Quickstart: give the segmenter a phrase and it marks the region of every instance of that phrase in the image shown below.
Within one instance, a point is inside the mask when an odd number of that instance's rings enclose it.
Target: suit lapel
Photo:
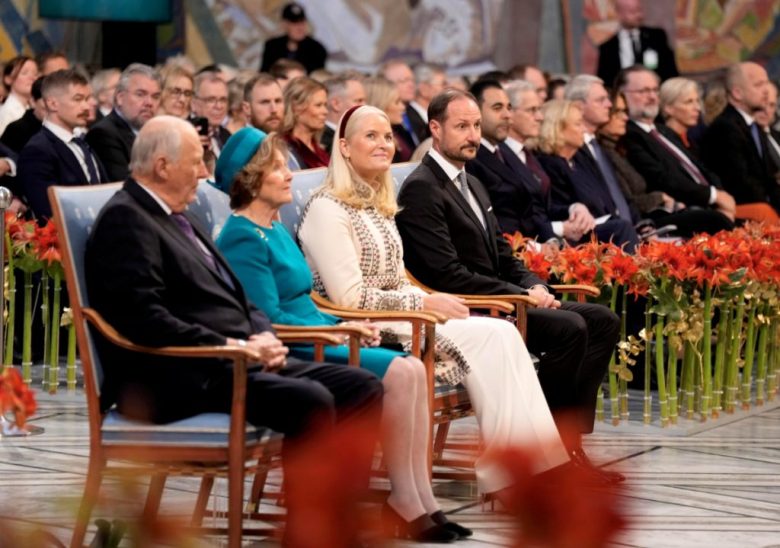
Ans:
[[[486,167],[495,173],[501,179],[514,184],[516,176],[511,168],[500,160],[496,155],[488,151],[486,147],[480,146],[477,154],[477,158]],[[502,150],[502,155],[506,158],[507,154],[506,150]],[[510,154],[514,154],[511,150]]]
[[[66,144],[47,128],[43,127],[42,130],[50,142],[63,164],[72,175],[80,180],[85,184],[89,184],[87,176],[82,168],[80,163],[72,150]]]

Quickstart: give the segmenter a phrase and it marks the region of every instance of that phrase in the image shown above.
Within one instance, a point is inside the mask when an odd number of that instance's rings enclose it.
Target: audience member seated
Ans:
[[[511,80],[523,80],[532,84],[541,102],[545,102],[549,98],[548,91],[549,84],[545,75],[539,68],[531,64],[520,64],[510,69],[508,75]]]
[[[266,133],[280,130],[284,111],[284,102],[281,88],[274,77],[266,73],[260,73],[246,83],[244,87],[244,96],[243,109],[250,125]]]
[[[436,378],[441,382],[453,385],[464,383],[479,421],[485,452],[513,445],[534,447],[544,452],[537,473],[563,464],[568,460],[523,341],[513,324],[499,319],[469,315],[467,307],[457,297],[439,293],[429,294],[411,284],[405,274],[402,244],[393,219],[398,210],[390,171],[393,143],[391,126],[385,112],[371,106],[362,106],[346,112],[340,124],[339,139],[322,191],[314,195],[304,211],[298,235],[304,252],[314,275],[314,288],[339,305],[378,310],[428,310],[444,314],[450,320],[436,329]],[[496,493],[510,486],[509,478],[480,458],[476,463],[478,487],[482,493]],[[410,332],[405,324],[381,325],[408,347]]]
[[[377,76],[365,79],[363,83],[366,93],[366,104],[377,107],[387,115],[392,127],[395,150],[393,158],[393,163],[410,161],[416,147],[414,137],[404,128],[403,121],[405,107],[398,92],[398,88],[385,78]]]
[[[407,104],[405,112],[413,132],[420,143],[431,136],[428,126],[427,108],[432,99],[447,87],[447,76],[443,67],[427,63],[420,63],[414,66],[413,72],[415,81],[416,91],[414,99]]]
[[[710,209],[688,208],[663,191],[649,191],[645,179],[628,161],[623,155],[622,146],[618,142],[626,133],[628,118],[627,104],[622,93],[613,93],[612,100],[613,105],[609,121],[598,130],[598,138],[602,149],[614,167],[617,178],[623,192],[629,202],[643,218],[651,219],[657,227],[673,225],[678,228],[671,234],[688,238],[696,232],[712,233],[733,228],[733,223],[721,213]],[[664,85],[679,79],[671,78]]]
[[[585,125],[583,121],[583,107],[579,101],[552,101],[546,102],[542,111],[544,119],[541,126],[538,146],[540,153],[538,158],[541,165],[552,181],[551,199],[557,208],[568,208],[577,203],[584,204],[593,220],[592,231],[600,241],[611,241],[629,252],[633,251],[638,242],[638,237],[632,221],[616,214],[616,206],[603,181],[597,173],[595,162],[589,154],[582,151],[585,146]]]
[[[577,242],[594,228],[594,221],[584,204],[575,203],[566,207],[553,204],[551,197],[551,179],[541,166],[528,143],[537,143],[543,119],[542,110],[543,103],[533,84],[522,79],[509,85],[507,91],[512,107],[512,113],[506,145],[512,153],[503,155],[518,175],[517,183],[510,186],[504,186],[498,191],[488,187],[494,207],[494,212],[502,230],[511,233],[518,231],[529,237],[536,237],[539,241],[557,243],[564,239],[571,243]],[[526,199],[530,199],[530,212],[519,214]],[[528,198],[524,198],[524,192],[528,194]]]
[[[168,69],[163,73],[161,98],[158,114],[163,115],[168,115],[183,119],[189,119],[191,112],[191,105],[194,93],[194,82],[192,74],[182,68],[174,66]]]
[[[311,298],[312,275],[298,246],[282,224],[274,220],[280,207],[292,200],[291,183],[292,175],[287,166],[285,143],[275,134],[267,136],[253,128],[246,128],[241,145],[231,149],[230,162],[236,169],[225,176],[231,178],[231,206],[235,212],[227,221],[217,241],[218,246],[244,288],[250,302],[266,313],[272,323],[313,326],[338,324],[341,319],[319,311]],[[379,328],[370,324],[360,323],[374,333],[365,339],[360,354],[360,366],[381,378],[385,389],[383,408],[383,453],[392,488],[387,506],[409,523],[413,538],[422,541],[444,541],[470,535],[471,531],[446,521],[432,491],[427,469],[430,416],[428,412],[428,390],[424,366],[419,360],[404,353],[375,347],[379,342]],[[343,346],[325,348],[325,359],[330,362],[344,364],[348,363],[349,349]],[[313,359],[313,348],[297,345],[290,349],[291,355],[304,359]],[[226,158],[226,150],[218,162],[218,171]]]
[[[626,99],[630,121],[622,141],[628,160],[644,178],[651,189],[663,191],[679,202],[692,206],[715,209],[732,221],[735,217],[735,206],[733,197],[722,189],[717,176],[709,171],[692,156],[677,133],[665,125],[656,125],[655,121],[659,113],[659,83],[656,74],[642,67],[632,67],[619,74],[617,82]],[[686,111],[679,111],[673,124],[681,127],[697,121]],[[676,80],[670,86],[677,86]]]
[[[38,77],[38,66],[32,58],[23,55],[14,58],[7,62],[3,68],[3,83],[9,91],[4,103],[0,106],[0,136],[9,124],[21,118],[31,105],[31,86]]]
[[[415,77],[413,71],[407,63],[400,59],[391,59],[382,65],[377,72],[377,76],[383,77],[396,86],[400,99],[404,105],[404,111],[402,117],[402,128],[404,131],[404,138],[411,143],[412,151],[423,139],[418,135],[419,125],[415,126],[409,116],[408,109],[408,105],[415,99],[416,95]]]
[[[763,109],[755,112],[755,118],[766,139],[766,148],[774,173],[775,178],[780,184],[780,132],[773,127],[777,118],[778,96],[778,87],[774,82],[770,81],[768,91],[767,101]]]
[[[769,81],[765,69],[756,63],[746,62],[730,66],[727,71],[726,80],[728,103],[724,110],[707,129],[702,144],[702,157],[707,167],[717,174],[725,187],[737,202],[737,216],[741,218],[761,218],[761,212],[756,210],[756,205],[770,204],[776,212],[780,212],[780,189],[775,178],[770,156],[766,150],[766,141],[754,119],[754,114],[764,108],[767,102]]]
[[[284,90],[284,114],[282,128],[283,136],[289,147],[291,169],[307,169],[327,166],[330,160],[329,153],[322,148],[319,143],[319,137],[324,128],[327,115],[327,88],[322,84],[307,77],[301,77],[292,81]]]
[[[0,142],[18,154],[26,144],[40,129],[46,113],[45,107],[45,103],[42,97],[41,90],[43,78],[39,77],[32,85],[31,90],[32,107],[26,110],[23,116],[19,119],[9,124],[0,138]]]
[[[322,44],[310,36],[305,12],[302,6],[296,2],[292,2],[285,5],[281,13],[282,24],[285,34],[268,40],[264,43],[260,72],[268,72],[277,60],[293,60],[301,64],[304,68],[304,74],[309,73],[315,70],[324,68],[327,58],[327,52]]]
[[[327,89],[328,101],[327,99],[328,113],[320,141],[321,147],[330,154],[333,145],[334,135],[338,128],[338,123],[342,115],[348,110],[354,106],[365,104],[366,100],[366,93],[359,74],[352,72],[345,72],[324,82]]]
[[[481,117],[479,107],[471,93],[449,89],[436,96],[429,107],[429,124],[433,139],[433,148],[406,180],[399,194],[398,229],[403,240],[404,262],[414,276],[433,290],[461,294],[527,294],[536,299],[539,307],[528,309],[528,349],[540,358],[538,378],[550,407],[555,415],[574,414],[579,432],[587,433],[593,430],[597,389],[603,379],[618,337],[619,319],[604,306],[557,301],[544,283],[513,256],[511,248],[503,237],[491,209],[487,193],[479,181],[464,171],[465,162],[474,158],[479,147]],[[589,463],[577,437],[568,448],[573,461],[587,467]],[[622,476],[599,470],[607,482],[621,481]]]
[[[96,103],[95,122],[99,122],[113,110],[115,93],[121,74],[121,70],[113,68],[98,70],[91,79],[91,86]]]
[[[612,86],[620,70],[636,65],[641,65],[655,71],[664,80],[678,75],[674,51],[669,45],[666,33],[662,28],[649,27],[642,25],[644,17],[641,0],[615,0],[615,10],[620,26],[618,32],[599,46],[597,74],[607,85]]]
[[[80,185],[106,183],[108,179],[102,164],[82,136],[86,127],[92,100],[92,95],[88,80],[75,69],[54,72],[42,80],[42,94],[46,107],[46,116],[42,128],[24,147],[18,158],[18,177],[20,186],[34,215],[42,222],[52,215],[47,193],[48,187],[54,185]]]
[[[306,70],[302,64],[294,60],[285,58],[277,60],[268,70],[268,73],[274,77],[281,88],[283,92],[290,82],[300,77],[306,76]]]
[[[45,53],[41,54],[36,57],[36,62],[40,76],[46,76],[54,72],[61,70],[66,70],[70,68],[70,64],[65,54],[59,51],[50,51]]]
[[[243,108],[244,94],[244,90],[246,82],[253,78],[258,73],[252,72],[250,77],[247,78],[245,73],[240,72],[237,76],[228,82],[228,94],[227,117],[223,124],[225,129],[232,135],[232,134],[248,125],[248,119]]]
[[[114,109],[102,120],[94,125],[87,134],[87,141],[104,165],[109,181],[117,181],[125,179],[129,173],[130,154],[136,134],[146,122],[155,116],[159,106],[161,94],[161,81],[159,75],[149,66],[134,62],[123,71],[116,88]]]
[[[224,80],[213,72],[207,71],[198,74],[194,79],[194,94],[192,100],[192,112],[194,116],[206,118],[208,122],[208,133],[210,149],[215,158],[219,157],[221,151],[231,134],[222,124],[227,115],[228,107],[228,87]]]
[[[85,260],[86,280],[90,303],[119,333],[134,343],[148,347],[217,345],[244,346],[256,352],[261,358],[247,370],[245,405],[247,421],[285,434],[282,464],[286,466],[309,433],[328,434],[338,421],[363,421],[375,429],[381,406],[382,387],[374,375],[363,370],[332,364],[320,364],[286,357],[288,349],[276,338],[269,319],[247,300],[240,283],[204,230],[184,210],[195,199],[198,179],[206,176],[202,146],[193,126],[178,118],[160,115],[141,129],[132,151],[132,175],[101,211],[88,239]],[[147,355],[140,361],[137,354],[111,345],[98,337],[96,346],[105,367],[100,403],[106,411],[114,404],[128,417],[163,423],[203,413],[231,413],[232,363],[217,359],[190,360]],[[310,541],[310,513],[300,511],[298,496],[287,497],[285,545],[304,545]],[[306,492],[307,486],[288,470],[284,477],[288,495]],[[322,453],[314,456],[327,464],[340,457],[309,443],[306,450]],[[367,480],[371,460],[354,469],[356,483]],[[370,456],[374,440],[368,438],[359,450]]]

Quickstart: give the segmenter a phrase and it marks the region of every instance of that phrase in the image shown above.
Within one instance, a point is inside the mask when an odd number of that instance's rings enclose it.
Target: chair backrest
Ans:
[[[412,171],[417,168],[420,162],[404,162],[404,163],[391,164],[391,171],[396,190],[396,196],[399,192],[401,187],[406,179]]]
[[[231,215],[230,202],[228,195],[209,183],[205,182],[200,182],[195,201],[189,205],[188,210],[200,223],[212,239],[216,239],[229,216]]]
[[[292,202],[283,206],[279,212],[280,220],[294,237],[297,233],[301,215],[306,205],[314,191],[323,184],[327,170],[326,168],[315,168],[313,169],[303,170],[294,172],[292,182]]]

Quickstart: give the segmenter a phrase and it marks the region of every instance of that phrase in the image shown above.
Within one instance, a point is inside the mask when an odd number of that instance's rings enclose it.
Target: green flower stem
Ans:
[[[50,376],[49,389],[50,393],[56,393],[59,382],[59,350],[60,314],[61,274],[59,270],[55,270],[53,277],[53,294],[51,314],[51,331]]]
[[[666,386],[668,390],[668,397],[669,419],[671,424],[676,424],[678,417],[678,405],[677,382],[677,367],[678,361],[676,348],[668,347],[667,363]]]
[[[747,323],[746,335],[745,362],[742,370],[741,389],[741,403],[743,409],[749,409],[751,402],[752,375],[755,357],[756,332],[755,325],[755,318],[759,302],[758,298],[752,298],[746,319]]]
[[[712,289],[709,283],[705,283],[705,293],[703,315],[703,331],[701,355],[702,389],[702,393],[700,405],[702,420],[706,420],[709,415],[710,406],[712,401],[713,393],[712,358]],[[718,338],[718,344],[720,344],[720,338]]]
[[[763,405],[765,398],[765,388],[767,369],[767,347],[769,331],[769,323],[765,320],[760,326],[758,330],[758,343],[757,354],[756,377],[756,405]],[[765,303],[762,307],[763,314],[766,316],[769,312],[769,305]]]
[[[778,350],[778,322],[773,320],[769,331],[770,340],[769,367],[767,377],[767,397],[768,401],[773,401],[775,397],[777,388],[777,378],[776,374],[777,370]]]
[[[616,354],[617,350],[613,349],[610,360],[608,370],[609,390],[609,394],[612,424],[615,425],[619,424],[620,420],[618,400],[618,386],[616,368]],[[616,308],[618,287],[613,285],[610,300],[610,310],[614,313]]]
[[[77,382],[76,369],[76,338],[75,321],[72,321],[68,327],[68,339],[67,362],[67,385],[68,391],[75,391]]]
[[[652,339],[652,325],[651,300],[648,296],[645,313],[645,326],[644,330],[646,338],[645,342],[644,385],[643,420],[644,424],[650,424],[652,420],[652,413],[651,378],[651,374],[652,368],[650,342]]]
[[[4,370],[13,367],[13,353],[15,325],[16,297],[15,262],[10,236],[6,231],[5,238],[8,260],[8,266],[6,278],[8,283],[7,320],[5,334],[5,338]]]
[[[656,376],[658,387],[658,393],[661,427],[667,427],[669,419],[669,404],[667,396],[664,367],[664,340],[663,335],[664,317],[659,315],[655,325],[655,338]]]
[[[618,392],[620,415],[621,420],[629,420],[628,399],[628,382],[622,378],[618,378]],[[621,286],[621,315],[620,313],[621,322],[620,341],[627,341],[627,292],[625,286]]]
[[[41,281],[42,293],[41,308],[41,316],[44,333],[43,348],[42,387],[44,391],[48,390],[49,376],[49,340],[50,336],[49,315],[49,277],[46,271],[43,269]]]
[[[722,404],[724,365],[726,344],[729,334],[731,307],[729,302],[726,302],[721,305],[718,325],[714,372],[713,377],[713,384],[711,404],[713,418],[717,418],[722,410]]]
[[[726,376],[726,398],[725,411],[732,414],[735,411],[738,388],[738,361],[742,339],[742,326],[745,308],[745,299],[740,295],[732,325],[730,338],[731,348],[727,365]]]
[[[31,368],[32,362],[31,358],[32,328],[32,272],[24,271],[24,284],[23,295],[24,301],[23,324],[22,359],[22,371],[23,379],[27,384],[31,384]]]
[[[695,353],[693,343],[689,341],[685,341],[684,346],[682,384],[683,393],[685,397],[686,418],[693,419],[695,412],[695,401],[694,380],[696,373],[694,366]]]

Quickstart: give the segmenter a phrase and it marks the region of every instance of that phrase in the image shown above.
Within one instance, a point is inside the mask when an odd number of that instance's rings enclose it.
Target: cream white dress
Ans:
[[[486,454],[495,449],[510,446],[525,446],[542,454],[536,471],[540,472],[565,463],[568,458],[540,386],[529,354],[514,325],[502,319],[473,316],[463,320],[451,320],[437,327],[437,381],[449,384],[464,383],[479,423]],[[319,193],[312,198],[303,213],[298,234],[301,245],[314,277],[314,288],[339,305],[375,310],[421,310],[424,292],[409,282],[404,270],[402,242],[393,219],[384,217],[374,208],[356,209],[325,193]],[[477,459],[476,470],[480,492],[493,492],[509,486],[509,479],[499,470],[494,468],[484,459]],[[390,334],[403,343],[407,342],[412,331],[403,324],[380,324],[384,334]]]

